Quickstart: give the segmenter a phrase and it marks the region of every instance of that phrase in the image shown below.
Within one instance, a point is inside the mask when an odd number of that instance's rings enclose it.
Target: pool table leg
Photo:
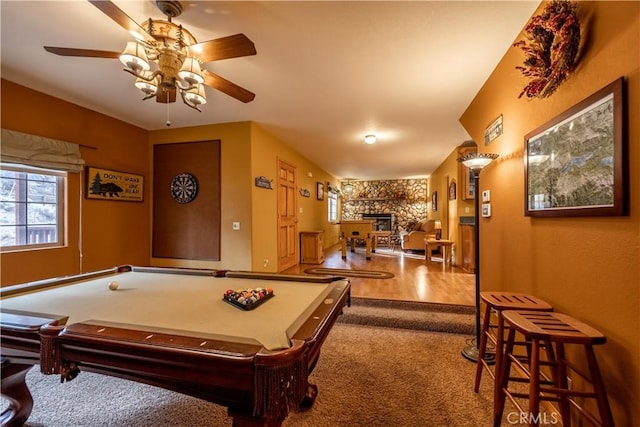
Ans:
[[[310,383],[308,383],[308,390],[306,395],[300,405],[301,408],[310,408],[314,403],[318,393],[318,389],[317,385]]]
[[[280,427],[282,423],[275,420],[270,420],[266,417],[257,417],[237,412],[229,408],[228,413],[233,419],[232,427]],[[300,409],[308,409],[314,404],[318,391],[317,385],[308,382],[308,389],[306,394],[300,405]]]
[[[269,420],[265,417],[256,417],[244,414],[233,412],[230,408],[227,414],[233,418],[232,425],[234,427],[280,427],[282,424],[282,422],[278,422],[274,420]]]
[[[3,360],[1,368],[1,395],[9,401],[9,405],[0,415],[0,425],[3,427],[13,427],[22,426],[31,414],[33,406],[33,399],[25,381],[26,375],[33,365],[23,364],[13,364]]]

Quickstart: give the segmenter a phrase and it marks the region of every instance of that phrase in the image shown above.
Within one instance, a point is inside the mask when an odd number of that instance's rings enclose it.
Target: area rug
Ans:
[[[368,278],[375,279],[389,279],[395,277],[393,273],[383,271],[371,270],[357,270],[349,269],[327,268],[309,268],[304,270],[304,272],[309,274],[330,275],[350,277]]]

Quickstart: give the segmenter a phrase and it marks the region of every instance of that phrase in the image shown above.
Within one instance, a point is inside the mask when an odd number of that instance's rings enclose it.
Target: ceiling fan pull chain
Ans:
[[[167,109],[167,115],[166,126],[169,127],[171,126],[170,117],[170,109],[169,96],[166,97],[167,101],[166,103]]]

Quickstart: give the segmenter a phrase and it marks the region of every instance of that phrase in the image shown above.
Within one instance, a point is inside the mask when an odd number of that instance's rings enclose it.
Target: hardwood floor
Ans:
[[[340,244],[326,250],[325,261],[322,265],[306,264],[300,264],[285,271],[289,274],[304,274],[304,270],[313,267],[359,269],[364,270],[378,270],[392,273],[396,276],[390,279],[350,278],[352,287],[352,296],[357,297],[464,305],[475,306],[475,276],[465,272],[458,267],[444,266],[436,256],[429,264],[425,260],[424,252],[417,252],[405,253],[399,248],[378,248],[369,261],[365,259],[365,247],[356,247],[356,253],[347,252],[347,260],[341,258]]]

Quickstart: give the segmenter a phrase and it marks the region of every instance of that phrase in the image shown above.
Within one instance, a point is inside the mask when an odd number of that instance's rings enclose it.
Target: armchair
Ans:
[[[403,251],[410,250],[418,250],[425,251],[425,238],[436,238],[436,220],[421,220],[414,225],[410,230],[400,232],[399,234],[401,242],[401,247]]]

